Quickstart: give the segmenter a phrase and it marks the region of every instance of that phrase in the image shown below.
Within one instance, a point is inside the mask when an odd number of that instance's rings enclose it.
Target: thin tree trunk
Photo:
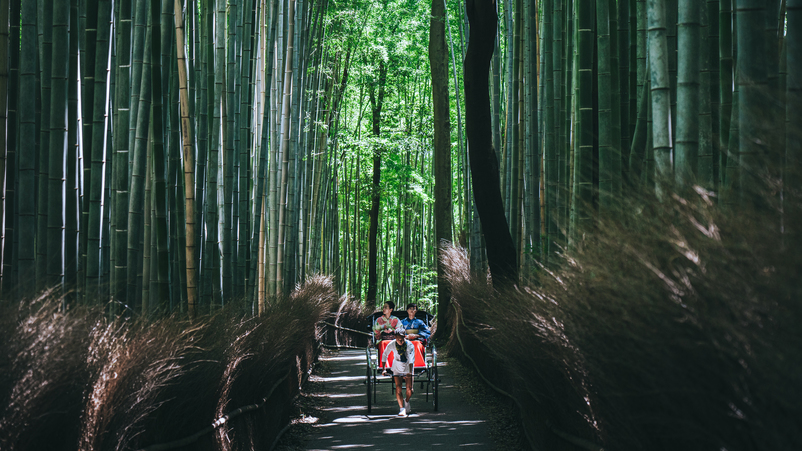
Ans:
[[[179,79],[182,141],[184,168],[186,239],[186,270],[187,310],[190,318],[195,317],[197,308],[197,285],[195,239],[195,231],[194,158],[193,139],[190,133],[191,129],[190,122],[188,99],[186,59],[184,48],[184,36],[181,4],[180,0],[174,0],[175,29],[177,46],[177,56]]]
[[[17,284],[20,290],[20,295],[32,295],[33,291],[30,281],[35,274],[35,233],[36,229],[35,170],[35,146],[36,125],[35,120],[35,103],[29,99],[35,99],[36,95],[35,71],[36,61],[29,55],[36,55],[36,2],[26,1],[21,4],[21,46],[20,55],[28,55],[20,59],[20,90],[19,121],[19,129],[20,149],[29,149],[29,151],[19,153],[19,183],[18,198],[19,220],[19,254],[17,259],[19,266]]]
[[[786,47],[786,123],[785,144],[786,148],[785,159],[786,173],[782,184],[790,189],[798,189],[801,185],[802,178],[800,172],[802,165],[802,137],[798,128],[792,124],[802,124],[802,0],[787,0],[787,32],[785,41]],[[791,238],[789,249],[799,249],[797,244],[801,236],[800,231],[800,225],[788,223],[787,227]]]
[[[148,139],[147,156],[145,179],[144,212],[144,228],[142,252],[143,252],[142,265],[142,276],[138,283],[141,284],[142,300],[142,306],[141,313],[146,319],[154,309],[150,302],[151,296],[150,285],[151,287],[151,268],[152,252],[153,248],[152,244],[153,216],[152,175],[153,171],[152,164],[152,139]],[[153,134],[152,125],[149,125],[149,134],[152,138]],[[148,124],[153,124],[150,120]]]
[[[278,220],[278,238],[276,272],[276,289],[284,293],[284,276],[285,272],[284,263],[286,247],[287,193],[287,183],[289,163],[289,156],[290,126],[291,118],[290,114],[291,102],[293,43],[292,37],[294,30],[295,0],[288,0],[288,31],[286,57],[284,61],[285,73],[283,83],[282,108],[281,119],[282,128],[281,133],[281,153],[282,157]]]
[[[730,122],[732,114],[733,92],[733,63],[732,40],[732,0],[720,0],[719,5],[719,49],[720,57],[718,61],[719,67],[719,91],[720,95],[719,116],[719,144],[720,154],[718,184],[723,189],[726,184],[726,170],[730,144],[729,140]]]
[[[236,62],[237,34],[236,36],[238,6],[236,0],[226,0],[225,9],[227,18],[224,26],[227,31],[225,49],[226,53],[224,83],[225,92],[224,97],[225,106],[222,113],[223,141],[223,192],[222,245],[223,258],[222,269],[223,296],[225,300],[233,299],[232,280],[234,263],[232,254],[233,242],[233,208],[235,161],[235,122],[237,103],[235,98],[236,70]]]
[[[577,0],[578,59],[579,63],[578,74],[578,123],[577,127],[578,149],[574,158],[574,182],[572,203],[574,212],[572,228],[573,242],[578,244],[584,233],[590,230],[591,225],[593,168],[592,169],[593,149],[593,30],[592,4],[591,0]]]
[[[151,6],[152,62],[151,77],[153,99],[152,103],[153,119],[153,158],[155,209],[155,231],[157,258],[156,263],[157,281],[158,309],[163,314],[169,312],[170,303],[168,237],[166,201],[167,197],[164,143],[162,104],[162,82],[163,78],[161,61],[159,57],[161,47],[161,11],[159,5],[161,0],[151,0]]]
[[[138,107],[132,101],[129,91],[132,87],[129,69],[132,61],[131,52],[131,15],[132,7],[131,0],[121,0],[120,7],[119,24],[114,28],[119,30],[117,41],[117,55],[118,61],[114,104],[117,110],[117,120],[115,124],[114,149],[112,187],[114,194],[112,220],[113,224],[111,258],[112,297],[117,303],[111,304],[111,313],[115,313],[117,305],[125,305],[127,297],[126,281],[127,243],[128,219],[127,212],[129,200],[128,189],[129,178],[128,173],[128,164],[130,141],[127,131],[130,120],[130,109]],[[139,85],[132,88],[138,91]]]
[[[700,54],[699,43],[700,45],[701,2],[692,0],[680,0],[679,6],[678,43],[679,51],[678,74],[677,115],[676,151],[674,160],[675,174],[675,180],[679,186],[683,186],[693,182],[695,163],[698,157],[699,135]]]
[[[639,101],[636,127],[633,136],[632,143],[630,149],[629,169],[631,187],[640,187],[642,179],[645,178],[643,165],[648,145],[647,134],[647,114],[650,104],[650,91],[651,82],[649,76],[641,86],[639,96],[638,94]]]
[[[93,98],[91,137],[84,136],[84,142],[91,141],[91,146],[84,148],[84,154],[89,156],[87,167],[91,167],[90,178],[84,180],[88,190],[88,196],[85,196],[85,201],[88,205],[88,214],[87,221],[81,225],[88,229],[86,244],[86,300],[95,299],[99,291],[100,263],[101,202],[103,194],[102,188],[103,178],[103,153],[106,112],[107,114],[106,87],[108,54],[110,49],[111,0],[99,0],[98,5],[98,20],[97,39],[94,66],[95,70],[92,86]],[[87,154],[88,149],[91,153]]]
[[[142,66],[136,127],[136,137],[131,174],[130,191],[128,215],[127,260],[127,270],[128,300],[131,307],[139,307],[140,301],[137,296],[141,287],[136,284],[137,274],[141,270],[140,263],[142,250],[139,245],[143,224],[143,209],[147,154],[153,86],[151,78],[152,62],[153,33],[146,33],[143,55],[144,60]]]
[[[458,144],[459,142],[458,154],[464,158],[462,169],[463,194],[465,197],[463,204],[462,215],[463,217],[461,222],[463,230],[467,233],[467,227],[470,223],[471,197],[469,182],[469,169],[467,151],[463,142],[463,134],[461,104],[461,98],[457,74],[457,67],[450,25],[448,27],[448,14],[446,0],[444,0],[444,18],[447,30],[448,30],[449,44],[454,82],[455,90]],[[460,34],[462,34],[462,29],[460,26]]]
[[[486,239],[488,260],[495,288],[516,283],[518,278],[515,246],[510,235],[501,200],[497,159],[492,144],[490,105],[488,86],[489,65],[493,54],[493,44],[497,29],[497,18],[493,2],[489,0],[467,0],[467,12],[470,22],[471,39],[466,52],[464,77],[466,104],[466,127],[470,152],[473,189],[477,209]]]
[[[710,62],[709,39],[711,30],[708,10],[705,4],[701,10],[701,22],[700,39],[703,45],[700,46],[701,54],[699,60],[700,64],[699,113],[699,146],[696,161],[690,161],[691,165],[696,169],[697,181],[701,186],[710,190],[715,190],[715,176],[713,142],[712,99]]]
[[[620,134],[617,146],[620,151],[620,159],[622,163],[622,185],[628,178],[629,151],[631,140],[630,115],[636,113],[629,108],[637,102],[632,102],[631,93],[636,92],[631,85],[632,81],[630,68],[634,66],[634,61],[631,57],[629,42],[630,36],[630,0],[624,0],[617,4],[617,13],[618,35],[617,46],[619,74],[619,90],[620,94],[619,119]]]
[[[64,233],[64,284],[66,288],[65,304],[72,304],[77,298],[76,294],[80,293],[84,279],[79,280],[79,272],[81,268],[79,260],[78,235],[78,214],[79,202],[78,169],[78,151],[80,146],[78,128],[79,119],[78,100],[78,0],[70,0],[69,25],[69,67],[67,81],[67,145],[65,158],[66,164],[65,176]]]
[[[766,15],[766,3],[762,0],[736,0],[738,65],[736,82],[739,88],[739,135],[739,151],[738,156],[741,169],[740,188],[740,204],[758,205],[761,201],[758,194],[760,179],[766,175],[768,152],[768,144],[771,140],[768,131],[767,121],[764,116],[771,109],[766,94],[768,90],[768,44],[765,31]]]
[[[648,0],[648,23],[650,64],[651,80],[653,143],[655,159],[655,175],[658,186],[670,177],[672,171],[670,158],[671,150],[671,131],[669,121],[670,104],[669,67],[666,34],[665,0]],[[666,194],[663,190],[658,188],[658,197]]]
[[[49,273],[51,263],[48,256],[49,230],[49,199],[56,203],[56,197],[48,198],[50,185],[48,171],[50,164],[50,130],[51,112],[50,107],[51,101],[53,10],[53,4],[44,0],[38,0],[39,18],[37,25],[39,36],[39,67],[37,71],[40,75],[40,115],[38,121],[39,142],[38,153],[38,177],[37,181],[38,191],[37,201],[36,254],[36,281],[37,291],[42,291],[50,286],[54,278]]]
[[[48,169],[47,238],[47,286],[52,287],[61,284],[63,249],[62,229],[63,225],[62,216],[63,211],[62,194],[63,162],[66,137],[65,131],[67,96],[67,84],[69,69],[67,62],[69,40],[68,36],[69,4],[66,0],[53,4],[53,24],[52,33],[53,43],[51,68],[50,129]]]
[[[612,106],[613,102],[612,81],[612,56],[610,30],[609,0],[596,0],[597,41],[598,89],[597,95],[598,109],[599,151],[599,212],[611,212],[615,205],[615,196],[613,184],[616,153],[613,148],[614,141],[613,132],[614,124]]]
[[[9,121],[7,116],[9,95],[9,40],[9,0],[0,0],[0,139],[3,144],[0,148],[0,187],[3,191],[3,198],[5,198],[7,175],[7,163],[8,153],[13,144],[9,141],[8,136],[10,129],[16,125]],[[4,227],[6,214],[6,204],[5,200],[0,207],[0,227]],[[10,247],[11,243],[6,241],[4,228],[3,232],[3,247]],[[4,266],[2,273],[3,280],[5,278],[6,272]],[[20,19],[15,16],[15,20]],[[9,214],[9,221],[11,217]]]
[[[447,52],[445,40],[445,3],[439,0],[432,0],[430,24],[429,23],[430,36],[428,52],[431,76],[434,130],[434,168],[435,180],[434,193],[436,216],[435,244],[437,259],[436,263],[438,278],[438,326],[448,333],[449,327],[446,317],[450,303],[450,290],[445,281],[445,269],[440,257],[444,246],[452,241],[451,233],[453,221],[452,215],[451,176],[450,124],[448,90],[448,73]],[[489,107],[488,74],[491,52],[487,56],[487,61],[484,67],[484,84],[480,87],[484,90],[487,112],[487,141],[489,146],[491,141]],[[491,50],[495,37],[495,33],[488,35]],[[500,213],[503,220],[503,206],[499,205]],[[498,190],[498,180],[495,180],[494,190]]]
[[[373,151],[372,179],[370,221],[368,238],[369,246],[369,254],[368,268],[369,274],[366,301],[367,305],[374,305],[377,298],[377,280],[378,276],[377,265],[377,256],[378,224],[381,196],[380,189],[381,167],[381,144],[377,144]],[[370,100],[372,111],[372,134],[378,139],[381,135],[381,113],[384,101],[385,87],[387,70],[384,61],[379,60],[379,78],[370,88]],[[358,204],[355,204],[355,211],[358,210]],[[378,94],[374,91],[378,88]],[[449,140],[449,152],[450,150],[450,138]]]

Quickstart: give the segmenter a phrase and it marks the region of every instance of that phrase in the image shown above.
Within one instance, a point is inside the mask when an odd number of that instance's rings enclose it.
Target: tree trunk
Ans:
[[[489,0],[467,0],[467,12],[470,22],[471,39],[466,52],[464,77],[466,104],[466,127],[470,153],[473,190],[477,209],[487,244],[487,255],[494,286],[497,288],[516,283],[518,278],[515,245],[512,240],[504,213],[499,184],[498,164],[492,142],[488,79],[489,64],[493,54],[493,44],[497,29],[497,17],[493,2]]]
[[[16,125],[9,121],[7,116],[9,95],[9,49],[9,0],[0,0],[0,137],[2,145],[0,148],[0,187],[3,191],[3,196],[5,199],[5,191],[7,176],[7,163],[8,153],[13,144],[9,141],[8,136],[10,129]],[[0,227],[4,227],[5,223],[6,209],[6,201],[0,205]],[[3,240],[5,245],[5,230],[3,230]],[[5,278],[5,271],[2,271],[3,278]],[[12,215],[8,215],[10,221]],[[19,16],[13,19],[18,20]],[[6,246],[10,246],[10,241]]]
[[[37,209],[36,244],[36,291],[41,291],[49,287],[52,278],[48,277],[49,266],[48,253],[48,224],[49,214],[48,201],[56,202],[56,198],[48,198],[49,186],[48,170],[50,166],[50,108],[51,100],[53,9],[53,4],[46,0],[39,0],[38,6],[39,16],[37,23],[39,34],[39,66],[38,70],[40,74],[39,83],[40,114],[37,123],[39,135],[37,184],[38,192],[36,205]]]
[[[677,132],[676,151],[674,160],[675,174],[675,180],[679,186],[686,186],[694,181],[694,169],[699,150],[700,76],[700,38],[701,10],[703,5],[698,0],[680,0],[679,7],[678,54],[679,60],[678,64],[677,125]]]
[[[670,111],[669,67],[666,32],[665,0],[648,0],[648,20],[652,107],[653,120],[652,124],[655,161],[655,176],[658,186],[670,177],[672,170],[670,157],[671,151],[670,139],[671,139],[670,119],[669,115]],[[658,196],[666,195],[662,189],[658,188]]]
[[[713,101],[711,86],[711,62],[709,49],[710,45],[710,34],[711,30],[708,10],[704,4],[701,11],[701,22],[700,39],[702,44],[700,48],[701,53],[699,60],[700,67],[699,108],[699,146],[697,154],[697,160],[689,162],[696,170],[696,179],[701,186],[709,190],[715,190],[715,177],[713,135],[713,121],[712,117]]]
[[[167,224],[167,210],[166,201],[167,197],[165,157],[164,144],[162,94],[162,68],[160,56],[161,42],[161,17],[160,0],[151,0],[151,9],[152,59],[151,79],[152,87],[153,134],[152,155],[153,175],[154,183],[153,190],[155,214],[155,232],[157,257],[155,270],[157,274],[156,289],[159,311],[163,314],[168,314],[170,305],[169,274],[168,233]]]
[[[802,0],[788,0],[787,5],[786,63],[787,76],[786,81],[786,131],[785,140],[786,148],[785,165],[787,169],[784,185],[791,189],[797,189],[801,186],[802,150],[802,136],[799,129],[792,124],[802,124]],[[788,224],[792,243],[798,243],[801,235],[799,224]],[[798,245],[792,245],[788,249],[798,249]],[[794,213],[799,214],[798,210]]]
[[[68,37],[69,3],[64,0],[53,4],[53,34],[50,116],[50,143],[48,167],[48,187],[47,194],[48,198],[47,243],[47,286],[52,287],[61,284],[63,249],[62,230],[63,224],[62,217],[63,209],[62,194],[63,162],[66,136],[65,129],[65,115],[67,102],[68,58]],[[39,163],[44,165],[44,160]]]
[[[438,296],[438,324],[447,335],[449,328],[446,320],[451,294],[444,278],[444,268],[440,256],[444,246],[452,241],[452,201],[451,188],[452,184],[451,165],[450,119],[448,91],[448,53],[445,41],[445,2],[438,0],[432,0],[430,26],[430,35],[428,52],[431,74],[434,129],[434,164],[435,184],[434,188],[435,210],[435,237]],[[482,87],[485,94],[485,105],[487,117],[486,129],[488,144],[492,139],[490,124],[490,116],[488,84],[489,65],[492,49],[483,67],[484,83]],[[495,32],[487,35],[489,46],[491,50],[496,37]],[[502,220],[505,219],[499,191],[498,205]],[[496,178],[493,188],[498,192],[499,184]],[[470,128],[467,119],[468,108],[466,102],[466,127]],[[488,1],[489,9],[493,8],[492,3]],[[503,230],[509,237],[509,229]],[[496,164],[495,155],[492,163]]]
[[[378,223],[381,197],[380,188],[381,166],[381,144],[377,143],[373,151],[371,202],[369,233],[368,237],[369,245],[369,252],[368,267],[369,275],[366,299],[366,303],[371,306],[375,304],[377,296],[377,255]],[[372,111],[372,134],[379,139],[381,132],[381,113],[384,99],[387,70],[386,65],[383,60],[379,60],[379,78],[373,83],[370,89],[370,100]],[[355,212],[360,207],[355,204]],[[378,87],[378,94],[375,92]]]
[[[591,0],[578,0],[577,7],[578,53],[578,122],[577,128],[578,151],[575,155],[573,197],[572,201],[573,209],[573,223],[571,228],[572,242],[577,243],[582,239],[583,234],[589,230],[592,224],[593,143],[594,139],[593,116],[593,23],[592,11],[593,5]]]
[[[36,2],[26,1],[21,3],[21,48],[20,55],[28,55],[20,58],[19,129],[20,149],[29,149],[19,153],[19,188],[18,192],[19,218],[19,232],[18,281],[14,281],[19,287],[21,295],[32,295],[34,290],[30,282],[35,274],[35,234],[36,230],[35,169],[35,103],[31,100],[36,98],[35,72],[36,68],[35,59],[29,56],[36,54]]]
[[[65,304],[72,304],[82,288],[83,279],[79,282],[78,274],[81,267],[79,263],[78,232],[78,213],[80,188],[78,184],[78,151],[80,146],[78,128],[79,119],[78,100],[78,0],[70,0],[69,27],[69,68],[67,80],[67,145],[65,158],[66,164],[65,172],[64,235],[64,284],[66,288]]]
[[[130,307],[139,307],[140,301],[137,295],[141,287],[136,284],[137,275],[141,268],[140,264],[142,250],[139,245],[143,228],[143,211],[145,182],[151,108],[153,89],[151,74],[153,34],[146,32],[143,56],[144,60],[142,66],[136,127],[136,137],[131,172],[128,217],[127,256],[127,270],[128,298]]]
[[[284,262],[287,249],[286,243],[287,233],[287,198],[290,143],[291,101],[293,46],[293,35],[295,22],[294,18],[295,12],[295,0],[289,0],[287,15],[288,30],[286,56],[284,63],[284,72],[281,119],[281,152],[282,160],[280,169],[281,173],[278,219],[278,234],[276,276],[277,291],[284,292],[285,284],[284,280],[285,274]]]
[[[763,202],[758,194],[760,181],[766,174],[770,137],[767,132],[768,122],[765,116],[770,109],[770,103],[767,99],[768,77],[768,44],[765,31],[766,7],[764,0],[736,0],[738,57],[737,62],[737,84],[739,88],[739,107],[738,112],[739,132],[738,136],[739,146],[739,164],[741,168],[740,189],[740,204],[758,205]]]
[[[732,21],[731,0],[720,0],[719,5],[719,57],[718,61],[719,69],[719,96],[720,100],[719,109],[719,140],[718,145],[720,150],[719,169],[719,177],[717,181],[720,191],[726,186],[727,161],[729,150],[729,136],[731,115],[733,99],[733,63],[732,40]]]
[[[597,0],[596,5],[598,85],[597,99],[598,105],[599,153],[598,159],[599,163],[599,212],[610,212],[614,206],[614,190],[613,186],[615,153],[613,148],[614,142],[613,132],[614,124],[612,107],[613,103],[612,84],[613,79],[612,68],[612,52],[611,45],[609,0]]]
[[[116,301],[125,305],[127,292],[125,283],[128,217],[127,212],[129,200],[128,189],[129,178],[128,173],[128,157],[130,146],[128,130],[130,119],[130,110],[137,107],[132,101],[129,91],[131,87],[130,69],[132,60],[131,55],[131,17],[132,7],[131,0],[122,0],[120,4],[119,25],[115,27],[119,32],[117,39],[117,55],[118,61],[114,104],[117,110],[117,120],[115,124],[113,167],[112,188],[114,194],[112,204],[113,208],[111,221],[114,225],[112,235],[111,261],[112,297]],[[111,304],[111,314],[116,310],[115,304]],[[134,89],[139,90],[137,85]]]
[[[182,141],[184,168],[185,207],[186,235],[186,269],[187,311],[191,319],[196,315],[197,303],[197,283],[195,249],[195,231],[194,158],[193,139],[190,133],[191,129],[188,105],[187,74],[184,46],[184,39],[182,9],[180,0],[174,0],[175,29],[177,46],[177,55],[179,79]]]

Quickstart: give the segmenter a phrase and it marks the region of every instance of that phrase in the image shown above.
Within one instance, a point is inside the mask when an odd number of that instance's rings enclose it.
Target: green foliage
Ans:
[[[413,284],[420,288],[420,294],[414,301],[419,304],[419,309],[424,310],[436,316],[437,314],[437,275],[436,270],[430,269],[416,265],[412,265],[412,276]]]

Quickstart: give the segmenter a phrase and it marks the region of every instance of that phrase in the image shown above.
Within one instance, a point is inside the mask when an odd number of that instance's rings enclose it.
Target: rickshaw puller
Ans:
[[[402,327],[395,330],[395,342],[388,344],[385,349],[381,357],[381,363],[383,367],[387,361],[390,354],[394,354],[391,369],[396,387],[396,396],[399,407],[399,416],[406,417],[410,410],[410,399],[412,395],[413,376],[413,372],[415,360],[415,352],[413,344],[405,338],[406,332]],[[406,381],[406,398],[402,397],[402,383]],[[382,375],[387,376],[387,367],[384,367]]]

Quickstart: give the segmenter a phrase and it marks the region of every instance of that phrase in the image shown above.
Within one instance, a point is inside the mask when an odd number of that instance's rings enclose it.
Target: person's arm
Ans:
[[[380,360],[380,366],[382,365],[381,364],[386,362],[390,352],[392,352],[392,343],[386,346]],[[386,366],[383,370],[383,374],[385,374],[387,370]]]
[[[407,350],[408,358],[407,358],[409,365],[410,369],[414,369],[415,360],[415,356],[416,356],[414,344],[408,341],[407,342]]]
[[[374,321],[373,328],[374,335],[377,340],[381,339],[380,338],[381,332],[383,328],[383,324],[381,324],[382,317],[379,317]]]
[[[427,325],[426,325],[424,321],[420,320],[418,320],[418,334],[423,338],[428,340],[431,335],[431,332]]]

